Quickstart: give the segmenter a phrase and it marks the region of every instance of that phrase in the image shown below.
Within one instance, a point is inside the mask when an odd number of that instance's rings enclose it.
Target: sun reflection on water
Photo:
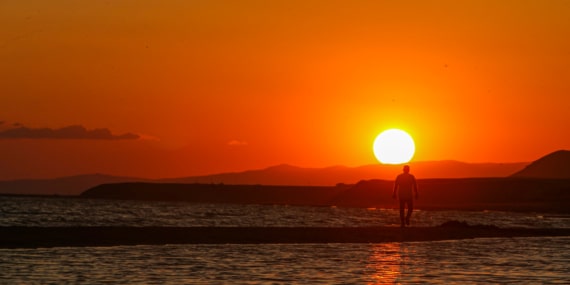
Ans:
[[[408,247],[401,243],[387,243],[383,244],[377,244],[373,245],[367,268],[373,272],[371,278],[373,281],[367,284],[391,284],[398,283],[399,278],[402,274],[408,261],[410,254]]]

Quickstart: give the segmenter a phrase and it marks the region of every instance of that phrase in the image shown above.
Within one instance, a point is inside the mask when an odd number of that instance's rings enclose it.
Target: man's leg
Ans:
[[[405,216],[404,218],[405,205],[406,201],[404,200],[399,200],[400,204],[400,213],[401,227],[404,227],[405,225]]]
[[[408,205],[408,211],[406,217],[406,224],[409,225],[410,223],[410,218],[412,214],[413,210],[413,200],[409,199],[411,200],[406,201]]]

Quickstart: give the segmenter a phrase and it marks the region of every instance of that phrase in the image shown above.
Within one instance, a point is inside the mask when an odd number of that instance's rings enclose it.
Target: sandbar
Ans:
[[[0,248],[28,248],[96,246],[144,245],[185,244],[251,244],[330,243],[374,243],[397,242],[432,241],[498,237],[502,238],[515,237],[556,236],[570,236],[570,229],[562,228],[546,228],[538,229],[516,228],[476,227],[440,227],[409,227],[405,228],[395,227],[0,227]]]

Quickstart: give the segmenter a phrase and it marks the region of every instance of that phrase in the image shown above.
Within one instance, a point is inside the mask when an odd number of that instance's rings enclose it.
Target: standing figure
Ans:
[[[393,199],[399,198],[400,210],[401,227],[405,227],[405,225],[410,225],[410,219],[413,209],[413,192],[415,192],[415,198],[418,199],[419,195],[416,180],[414,175],[410,174],[410,168],[407,164],[403,168],[403,173],[398,175],[395,181],[393,193]],[[404,214],[406,203],[408,208],[407,214],[405,217]]]

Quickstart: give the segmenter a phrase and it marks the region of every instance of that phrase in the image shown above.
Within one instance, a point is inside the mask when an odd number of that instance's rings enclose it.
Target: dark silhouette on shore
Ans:
[[[366,180],[353,185],[342,185],[326,187],[247,185],[208,184],[131,183],[104,184],[90,189],[82,194],[79,198],[130,200],[177,201],[193,203],[265,204],[311,206],[328,206],[374,208],[395,208],[391,195],[394,184],[394,180]],[[489,210],[504,211],[547,212],[570,213],[570,179],[493,178],[467,178],[465,179],[418,179],[417,183],[422,192],[422,203],[415,207],[424,210],[471,210],[478,211]]]
[[[545,236],[570,236],[570,229],[564,228],[544,228],[540,229],[518,228],[500,228],[492,226],[471,226],[464,223],[451,221],[438,227],[420,227],[408,228],[404,231],[395,227],[0,227],[0,248],[22,248],[88,246],[143,245],[186,244],[261,244],[314,243],[372,243],[395,242],[453,240],[468,239],[484,237],[522,237]]]
[[[407,164],[403,168],[403,173],[399,174],[395,180],[393,192],[393,198],[399,200],[399,210],[401,223],[401,227],[405,227],[406,225],[410,226],[410,220],[413,210],[413,206],[414,194],[415,192],[415,199],[419,198],[417,183],[414,175],[410,174],[410,168]],[[408,209],[406,216],[404,216],[406,204]]]

